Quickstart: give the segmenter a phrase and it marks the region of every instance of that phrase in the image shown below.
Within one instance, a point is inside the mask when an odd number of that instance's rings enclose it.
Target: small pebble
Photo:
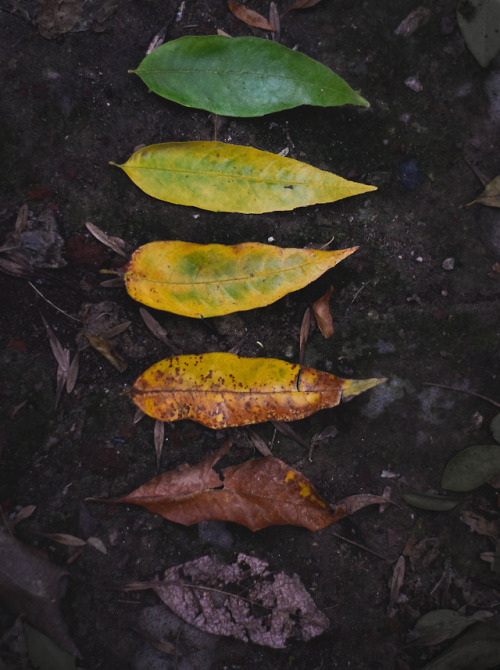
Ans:
[[[408,77],[404,82],[406,86],[412,90],[417,93],[419,93],[423,90],[423,86],[421,82],[417,76],[415,75]]]
[[[443,270],[448,271],[450,271],[454,269],[455,259],[451,257],[447,258],[443,261],[442,266]]]

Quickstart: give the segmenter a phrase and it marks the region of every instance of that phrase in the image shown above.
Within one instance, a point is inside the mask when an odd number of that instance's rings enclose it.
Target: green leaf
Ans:
[[[448,462],[444,471],[441,486],[445,489],[453,491],[462,492],[470,491],[477,488],[487,482],[491,477],[500,472],[500,445],[480,445],[469,447],[460,452]]]
[[[459,27],[470,51],[482,67],[486,67],[500,51],[500,0],[460,0],[457,9],[457,19]]]
[[[415,625],[414,630],[419,636],[416,642],[419,646],[439,644],[446,640],[457,636],[464,630],[479,620],[477,617],[467,617],[453,610],[445,609],[439,609],[427,613],[420,618]]]
[[[216,114],[240,117],[256,117],[306,104],[325,107],[351,104],[369,107],[368,103],[342,79],[326,66],[301,53],[269,40],[252,37],[231,38],[224,36],[187,36],[164,44],[145,57],[135,72],[151,90],[163,97],[189,107],[200,108]]]
[[[495,666],[500,663],[500,630],[497,624],[480,622],[470,628],[458,639],[451,644],[442,654],[425,666],[422,670],[486,670]]]
[[[30,660],[34,667],[40,670],[76,670],[75,657],[62,649],[51,639],[26,623],[23,623],[23,629],[28,653]]]
[[[495,440],[496,441],[500,443],[500,413],[498,413],[492,420],[490,425],[490,429],[492,433],[492,435]]]
[[[423,510],[444,512],[452,510],[465,499],[462,497],[450,497],[433,494],[424,493],[416,491],[408,491],[403,494],[403,498],[406,503]]]
[[[125,272],[125,283],[127,291],[132,298],[151,307],[194,318],[219,316],[237,311],[254,309],[273,303],[288,293],[302,288],[357,249],[357,247],[338,251],[325,251],[310,249],[291,249],[256,243],[233,245],[210,244],[206,245],[175,241],[156,241],[142,246],[133,253]]]
[[[121,167],[138,187],[153,197],[176,204],[193,206],[213,211],[256,213],[288,210],[317,203],[331,202],[365,192],[376,190],[375,187],[348,181],[331,173],[313,167],[298,161],[253,148],[216,142],[181,142],[150,145],[136,152]]]

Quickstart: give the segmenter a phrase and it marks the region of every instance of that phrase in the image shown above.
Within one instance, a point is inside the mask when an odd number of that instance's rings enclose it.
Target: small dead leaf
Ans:
[[[306,345],[311,331],[312,317],[312,311],[310,307],[308,307],[305,312],[302,320],[299,339],[299,362],[302,366],[304,360],[305,354]]]
[[[37,534],[44,537],[64,546],[79,547],[86,545],[86,540],[67,534],[61,533],[45,533],[41,532]]]
[[[291,7],[287,10],[288,12],[300,9],[305,9],[310,8],[318,4],[322,0],[296,0],[292,7]]]
[[[500,524],[498,520],[489,520],[472,511],[466,510],[461,513],[461,520],[474,532],[481,535],[486,535],[495,541],[499,539],[500,533]]]
[[[93,348],[106,358],[117,371],[121,373],[127,369],[128,365],[127,363],[116,350],[112,344],[106,338],[95,336],[85,333],[85,336]]]
[[[280,42],[280,20],[279,13],[277,7],[276,2],[270,2],[269,15],[269,23],[275,27],[275,32],[272,33],[272,40],[276,42]]]
[[[126,246],[125,241],[120,238],[110,236],[95,225],[88,221],[85,225],[91,234],[103,244],[111,249],[120,256],[127,258],[128,256],[125,250]]]
[[[106,556],[107,552],[107,549],[104,543],[100,538],[94,537],[91,537],[87,538],[86,544],[92,547],[101,553],[105,554]]]
[[[49,637],[67,652],[81,659],[81,657],[67,630],[66,625],[59,611],[59,581],[68,573],[49,562],[43,553],[18,541],[0,526],[0,597],[8,608],[17,616],[22,615],[24,619]]]
[[[66,392],[70,393],[74,390],[76,383],[78,375],[79,369],[79,352],[77,352],[73,358],[69,367],[66,382]]]
[[[155,420],[154,429],[154,442],[157,460],[157,471],[159,471],[160,466],[163,447],[165,436],[164,438],[165,430],[165,422],[159,420]]]
[[[266,456],[273,456],[271,451],[264,440],[254,431],[252,429],[248,429],[248,435],[254,447],[258,450],[261,455]]]
[[[333,506],[335,513],[339,515],[339,519],[342,516],[348,516],[364,508],[364,507],[376,504],[379,505],[385,505],[388,503],[394,504],[394,502],[383,496],[368,494],[359,494],[357,495],[350,496],[339,501]]]
[[[335,288],[331,285],[330,288],[320,299],[313,303],[312,307],[316,321],[321,332],[326,339],[330,337],[334,334],[333,319],[330,310],[330,298]]]
[[[17,513],[10,523],[10,528],[14,529],[13,528],[21,522],[31,517],[36,510],[36,505],[27,505],[17,512]]]
[[[484,190],[479,197],[468,204],[469,205],[479,203],[491,207],[500,208],[500,174],[487,184]]]
[[[408,16],[399,24],[399,26],[393,31],[396,36],[408,37],[413,34],[416,30],[427,22],[431,13],[429,8],[421,6],[409,12]]]
[[[284,422],[280,421],[271,421],[276,430],[282,434],[288,437],[305,448],[305,449],[309,449],[310,446],[308,442],[304,439],[288,424]]]
[[[267,31],[275,31],[276,27],[269,22],[265,17],[253,10],[249,9],[244,5],[234,0],[235,1],[230,1],[228,5],[231,12],[240,20],[250,26],[258,28]]]
[[[318,608],[296,574],[289,576],[284,573],[272,573],[265,562],[253,556],[239,554],[235,562],[228,564],[213,556],[204,556],[193,561],[167,569],[162,580],[128,585],[125,590],[151,588],[170,609],[185,621],[202,630],[216,635],[231,636],[240,640],[279,649],[284,649],[291,638],[308,641],[324,632],[329,626],[329,620]]]
[[[179,348],[174,345],[169,339],[167,334],[163,327],[158,322],[145,308],[142,307],[138,310],[144,322],[150,331],[175,354],[180,352]]]
[[[394,569],[391,581],[390,591],[389,606],[389,616],[392,616],[394,613],[394,608],[402,586],[404,582],[405,570],[405,560],[404,556],[400,556],[398,560]]]

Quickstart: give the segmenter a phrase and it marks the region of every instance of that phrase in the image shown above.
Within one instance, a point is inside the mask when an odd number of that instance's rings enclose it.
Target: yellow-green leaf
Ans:
[[[153,197],[176,204],[193,206],[213,211],[256,213],[288,210],[317,203],[331,202],[365,192],[376,190],[375,187],[356,183],[298,161],[253,148],[216,142],[174,142],[148,146],[137,151],[121,167],[138,187]]]
[[[338,251],[325,251],[310,249],[281,248],[259,243],[247,243],[231,246],[212,244],[205,245],[176,241],[157,241],[145,245],[136,250],[130,260],[125,275],[125,284],[130,297],[151,307],[190,317],[211,317],[261,307],[276,301],[288,293],[302,288],[357,249],[356,247]]]
[[[200,355],[181,355],[160,361],[144,372],[136,381],[131,392],[132,400],[149,416],[164,421],[190,419],[215,429],[252,424],[272,420],[289,421],[304,418],[321,409],[335,406],[343,399],[354,396],[386,380],[383,379],[349,380],[338,378],[331,374],[276,359],[266,358],[244,358],[228,353],[209,353]]]
[[[479,203],[487,206],[499,208],[500,206],[500,175],[489,182],[486,186],[483,192],[479,195],[477,199],[467,204],[471,205],[477,203]]]

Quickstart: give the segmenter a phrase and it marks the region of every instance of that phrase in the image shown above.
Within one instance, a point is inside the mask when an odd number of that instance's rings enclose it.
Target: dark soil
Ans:
[[[0,243],[12,233],[20,208],[27,202],[30,220],[52,216],[64,241],[64,267],[27,270],[24,277],[1,274],[0,372],[0,501],[6,520],[28,505],[36,505],[35,514],[15,527],[18,539],[41,548],[71,575],[62,608],[71,635],[82,654],[82,667],[94,670],[192,668],[352,668],[360,670],[420,669],[443,647],[408,647],[409,634],[420,615],[438,608],[500,615],[500,581],[480,554],[496,550],[489,537],[472,532],[460,518],[465,509],[498,520],[495,490],[485,486],[450,513],[424,512],[407,506],[401,497],[406,490],[439,491],[442,468],[453,455],[469,445],[492,443],[488,425],[498,409],[481,398],[425,384],[435,382],[473,391],[498,401],[500,275],[491,268],[500,261],[500,211],[477,205],[466,207],[483,189],[471,165],[491,179],[500,173],[500,69],[481,69],[468,50],[455,23],[455,0],[422,0],[430,15],[412,35],[395,35],[394,30],[418,4],[410,0],[386,0],[380,3],[324,0],[312,9],[282,15],[281,40],[330,66],[371,102],[371,108],[297,109],[256,119],[218,119],[150,95],[138,77],[127,73],[141,62],[153,37],[167,24],[166,39],[214,33],[218,27],[235,36],[252,34],[219,0],[180,3],[167,0],[85,3],[86,16],[70,31],[48,39],[38,33],[35,2],[4,2],[0,17],[1,84]],[[244,337],[239,354],[298,360],[300,323],[306,307],[333,285],[334,336],[326,341],[317,329],[308,340],[305,364],[346,377],[388,377],[387,383],[347,403],[291,425],[305,442],[330,425],[339,433],[318,443],[309,462],[306,449],[265,423],[254,428],[278,457],[301,470],[329,503],[357,493],[389,494],[398,506],[368,507],[320,533],[283,525],[254,533],[240,526],[215,522],[184,528],[138,508],[100,505],[84,499],[124,495],[157,474],[152,418],[134,424],[135,407],[125,392],[147,367],[172,353],[148,330],[124,288],[103,288],[99,268],[117,268],[122,260],[87,234],[86,221],[126,241],[129,251],[151,240],[174,239],[204,243],[268,242],[294,247],[332,242],[333,249],[359,245],[359,251],[312,285],[264,309],[203,321],[158,312],[154,314],[182,354],[229,350]],[[124,162],[137,146],[165,141],[214,139],[214,123],[220,140],[276,152],[289,148],[289,156],[379,188],[376,192],[331,204],[266,215],[219,214],[163,203],[142,193],[108,161]],[[169,567],[210,553],[230,562],[239,551],[265,559],[273,569],[297,574],[331,621],[329,631],[308,643],[294,642],[284,652],[199,633],[171,615],[152,592],[124,593],[109,587],[152,578]],[[75,390],[63,393],[55,409],[56,368],[42,316],[74,357],[85,316],[103,301],[109,325],[130,321],[128,329],[112,339],[129,368],[120,374],[92,348],[82,350]],[[228,436],[185,421],[167,427],[160,471],[198,461]],[[75,550],[38,535],[54,532],[101,539],[107,554],[88,546],[67,566]],[[390,585],[396,561],[404,554],[406,569],[398,600],[389,611]],[[132,627],[169,640],[178,651],[170,656],[156,650]],[[0,608],[0,627],[9,630],[14,616]],[[269,2],[254,0],[250,7],[267,15]],[[241,461],[256,454],[242,445],[235,454]],[[337,533],[372,551],[339,540]],[[53,266],[61,254],[51,249]]]

